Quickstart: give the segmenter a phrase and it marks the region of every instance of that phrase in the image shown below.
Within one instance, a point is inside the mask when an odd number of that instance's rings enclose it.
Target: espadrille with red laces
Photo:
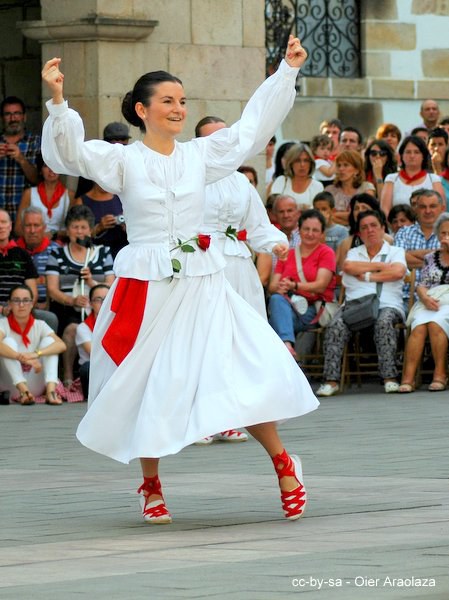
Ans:
[[[303,479],[301,462],[298,456],[294,455],[290,455],[284,450],[282,453],[272,457],[273,462],[279,481],[284,477],[294,477],[297,481],[299,485],[291,491],[281,491],[281,501],[285,517],[290,520],[295,520],[301,518],[304,513],[307,501],[307,493],[303,483]]]
[[[145,522],[153,524],[167,524],[172,522],[172,518],[166,506],[162,493],[161,484],[157,475],[153,477],[144,477],[144,481],[137,491],[137,493],[141,494],[140,503],[143,518]],[[153,495],[157,495],[161,498],[150,502],[147,499]]]

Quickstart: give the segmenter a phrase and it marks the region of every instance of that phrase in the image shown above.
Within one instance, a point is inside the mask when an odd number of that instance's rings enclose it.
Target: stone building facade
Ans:
[[[88,137],[101,136],[104,125],[113,120],[121,120],[120,105],[123,96],[141,73],[160,68],[175,73],[184,81],[189,103],[189,116],[184,138],[192,137],[196,120],[207,114],[214,114],[232,122],[237,119],[246,101],[265,74],[265,43],[264,0],[54,0],[3,0],[0,46],[0,91],[2,96],[12,94],[23,96],[30,107],[31,128],[38,129],[45,92],[40,89],[40,63],[52,56],[61,56],[66,80],[65,91],[71,105],[82,113]],[[438,99],[445,114],[449,114],[449,83],[446,76],[449,53],[446,40],[449,29],[449,0],[361,0],[361,37],[363,77],[355,79],[303,77],[296,104],[283,127],[282,136],[309,140],[323,119],[337,117],[360,128],[366,136],[382,121],[392,121],[404,129],[418,121],[419,105],[424,98]],[[262,157],[253,160],[259,171],[263,169]]]

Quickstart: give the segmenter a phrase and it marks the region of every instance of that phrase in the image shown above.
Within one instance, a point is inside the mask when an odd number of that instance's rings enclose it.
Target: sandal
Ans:
[[[398,390],[399,393],[411,393],[415,391],[415,384],[413,383],[401,383]]]
[[[296,520],[303,516],[307,500],[307,495],[306,490],[302,482],[303,478],[302,473],[302,468],[300,458],[294,455],[289,456],[285,450],[282,453],[272,457],[273,463],[279,480],[286,476],[295,478],[299,485],[294,489],[290,491],[281,491],[281,501],[285,517],[290,520]]]
[[[62,405],[63,402],[61,396],[55,391],[51,391],[46,394],[46,399],[45,403],[49,405]]]
[[[25,390],[25,391],[20,392],[20,397],[19,395],[21,405],[34,405],[35,403],[34,397],[29,390]]]
[[[137,493],[141,494],[140,503],[143,518],[145,522],[153,524],[167,524],[172,522],[172,518],[167,508],[162,493],[161,484],[157,475],[153,477],[144,477],[144,482],[137,491]],[[158,495],[162,497],[151,502],[147,502],[148,498],[153,495]]]
[[[434,379],[428,387],[428,391],[435,392],[445,391],[447,386],[447,379],[443,380]]]

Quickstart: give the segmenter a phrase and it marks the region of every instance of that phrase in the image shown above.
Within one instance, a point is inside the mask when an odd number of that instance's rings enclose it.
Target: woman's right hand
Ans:
[[[438,311],[440,307],[440,305],[439,301],[434,298],[430,297],[432,296],[425,295],[421,299],[425,307],[429,310]]]
[[[56,57],[46,62],[42,70],[42,78],[50,90],[54,104],[58,104],[63,102],[63,84],[64,76],[59,69],[61,59]]]

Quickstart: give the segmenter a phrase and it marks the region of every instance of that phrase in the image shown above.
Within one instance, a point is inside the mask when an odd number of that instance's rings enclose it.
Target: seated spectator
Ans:
[[[397,172],[397,165],[394,152],[386,141],[374,139],[367,147],[365,153],[365,176],[366,180],[375,186],[377,198],[381,198],[381,194],[383,189],[385,176]]]
[[[46,270],[47,288],[50,299],[50,309],[57,315],[59,322],[58,333],[65,342],[67,349],[63,355],[64,386],[70,387],[73,382],[73,370],[74,362],[77,352],[75,341],[76,326],[81,320],[81,312],[87,308],[89,302],[88,297],[89,289],[100,283],[111,284],[114,279],[113,268],[113,260],[108,248],[101,246],[86,247],[90,239],[94,225],[94,216],[91,210],[85,206],[73,206],[68,212],[65,223],[69,241],[67,245],[51,251]]]
[[[10,294],[12,288],[18,285],[25,284],[31,289],[33,298],[37,299],[37,282],[38,274],[31,258],[26,251],[18,247],[15,241],[9,239],[12,229],[12,222],[8,213],[0,208],[0,315],[8,316],[10,309],[8,302]]]
[[[399,150],[400,160],[400,169],[399,173],[387,175],[385,180],[381,198],[381,206],[383,211],[388,214],[392,207],[397,204],[410,204],[410,197],[413,191],[423,188],[436,190],[444,197],[444,192],[441,184],[440,177],[430,172],[431,168],[430,155],[425,143],[419,138],[415,136],[410,136],[405,138],[401,145]]]
[[[339,144],[339,151],[353,151],[361,153],[363,146],[363,139],[361,134],[359,130],[351,126],[347,126],[342,129],[340,133]]]
[[[408,227],[414,224],[416,220],[415,214],[412,208],[406,204],[394,206],[390,211],[387,218],[391,233],[394,235],[403,227]]]
[[[383,123],[377,130],[375,138],[379,140],[384,140],[392,149],[395,156],[396,157],[400,141],[401,141],[402,134],[399,128],[395,125],[391,123]]]
[[[446,201],[446,207],[449,207],[449,147],[445,153],[442,166],[442,171],[440,174],[442,186],[445,193]]]
[[[349,235],[340,244],[337,249],[337,272],[341,273],[349,249],[360,246],[363,242],[357,229],[358,215],[363,212],[370,210],[378,212],[380,216],[384,230],[384,240],[391,244],[393,243],[393,238],[387,234],[387,221],[385,215],[381,210],[378,200],[369,194],[364,193],[353,196],[350,202],[349,223]]]
[[[58,355],[65,350],[65,344],[50,328],[44,321],[34,319],[32,315],[33,299],[32,290],[25,284],[11,288],[8,305],[10,309],[8,317],[0,320],[0,380],[5,384],[12,395],[16,392],[22,405],[35,404],[35,396],[45,393],[46,397],[46,403],[52,405],[60,405],[63,401],[55,389],[58,382]]]
[[[272,193],[286,194],[294,198],[300,210],[305,210],[311,208],[313,199],[315,195],[324,189],[321,183],[312,178],[315,168],[315,161],[311,152],[308,146],[304,144],[295,144],[285,153],[285,169],[284,174],[274,180],[271,190]]]
[[[412,329],[407,341],[402,379],[399,392],[408,393],[415,391],[415,377],[422,355],[426,338],[429,337],[435,367],[431,384],[428,386],[429,391],[445,391],[447,383],[447,359],[449,327],[449,213],[442,213],[435,223],[435,231],[440,244],[440,248],[424,256],[424,266],[421,272],[420,283],[416,290],[419,301],[413,307],[407,322]]]
[[[288,150],[296,143],[292,141],[284,143],[280,145],[276,152],[275,157],[274,172],[271,180],[267,187],[266,195],[267,197],[272,193],[271,189],[273,184],[273,181],[280,176],[284,175],[285,165],[285,155]]]
[[[326,302],[333,302],[336,284],[335,271],[335,252],[321,242],[326,223],[324,217],[319,211],[312,209],[304,212],[298,222],[301,244],[294,249],[290,249],[288,257],[285,261],[278,261],[274,274],[270,282],[269,289],[271,296],[269,302],[269,322],[295,358],[296,354],[294,347],[296,334],[307,330],[313,325],[313,321],[317,314],[315,302],[322,300]],[[303,298],[303,311],[299,312],[295,305],[295,295]],[[302,264],[298,264],[297,259],[298,252]]]
[[[439,127],[445,130],[448,134],[449,136],[449,116],[445,116],[447,117],[444,117],[439,121],[438,126]]]
[[[239,172],[245,175],[253,186],[257,188],[258,182],[258,178],[256,169],[254,167],[247,165],[242,165],[236,170]]]
[[[448,134],[443,128],[434,128],[429,134],[427,146],[430,154],[432,167],[434,173],[440,176],[444,168],[444,159],[446,151],[448,147]]]
[[[275,199],[280,195],[278,194],[271,194],[267,199],[265,205],[266,210],[270,221],[273,224],[277,227],[280,228],[279,224],[277,223],[276,218],[273,211],[274,203]]]
[[[45,273],[48,260],[51,250],[60,247],[57,243],[49,240],[46,234],[46,227],[43,213],[41,208],[30,206],[23,211],[22,222],[23,236],[17,240],[17,245],[28,253],[33,262],[38,274],[37,287],[38,291],[38,295],[33,314],[37,318],[43,320],[56,332],[58,328],[58,320],[56,316],[48,310],[49,306],[47,295]]]
[[[61,182],[58,174],[55,173],[43,162],[41,154],[37,156],[37,166],[39,182],[36,187],[28,188],[24,190],[18,210],[14,229],[17,237],[24,235],[22,219],[24,210],[29,207],[35,207],[40,208],[43,212],[47,235],[51,239],[58,239],[63,240],[65,236],[64,221],[71,204],[73,203],[74,196],[73,192],[69,191]]]
[[[314,179],[320,181],[325,186],[333,180],[335,176],[335,163],[329,159],[332,149],[332,140],[326,135],[313,136],[310,147],[315,159],[315,166]]]
[[[414,136],[420,138],[427,145],[428,141],[429,131],[426,127],[422,126],[418,126],[418,127],[413,128],[410,133],[411,136]]]
[[[325,243],[336,252],[337,248],[344,239],[348,237],[348,229],[341,225],[333,223],[333,215],[335,211],[335,203],[332,194],[324,190],[316,195],[313,201],[313,208],[319,211],[324,217],[326,222],[325,235]]]
[[[398,331],[394,326],[404,320],[404,313],[402,305],[402,289],[406,268],[405,254],[403,249],[390,246],[384,239],[384,231],[381,216],[375,211],[368,210],[359,214],[357,225],[363,244],[349,251],[343,267],[343,277],[342,282],[346,289],[345,301],[350,301],[366,295],[376,293],[377,283],[382,283],[380,294],[380,308],[378,317],[374,326],[374,339],[378,353],[380,374],[384,382],[385,393],[398,392],[399,386],[396,380],[398,373],[396,362]],[[324,350],[324,382],[317,391],[317,396],[332,396],[338,392],[344,348],[351,336],[351,332],[339,311],[332,320],[325,330]]]
[[[320,133],[327,135],[332,141],[332,145],[331,154],[329,158],[330,160],[334,161],[339,151],[340,135],[343,128],[343,123],[339,119],[335,118],[328,121],[326,127],[322,130],[320,126]]]
[[[94,183],[92,189],[75,200],[75,205],[83,205],[88,207],[92,211],[95,221],[95,225],[92,232],[94,243],[108,247],[113,258],[114,258],[122,248],[128,244],[126,232],[126,224],[123,215],[123,210],[120,198],[116,195],[103,190],[98,184]]]
[[[79,356],[80,373],[80,377],[84,398],[88,399],[89,373],[91,348],[92,336],[97,316],[110,288],[104,284],[99,284],[90,289],[89,294],[89,304],[91,311],[88,317],[81,323],[77,326],[76,333],[76,344]]]
[[[356,194],[365,193],[375,196],[375,189],[373,184],[365,181],[363,161],[359,153],[351,150],[346,150],[337,154],[336,163],[336,167],[337,173],[333,184],[325,189],[332,194],[334,198],[336,211],[334,215],[334,222],[344,225],[348,225],[349,221],[349,207],[351,198]]]

